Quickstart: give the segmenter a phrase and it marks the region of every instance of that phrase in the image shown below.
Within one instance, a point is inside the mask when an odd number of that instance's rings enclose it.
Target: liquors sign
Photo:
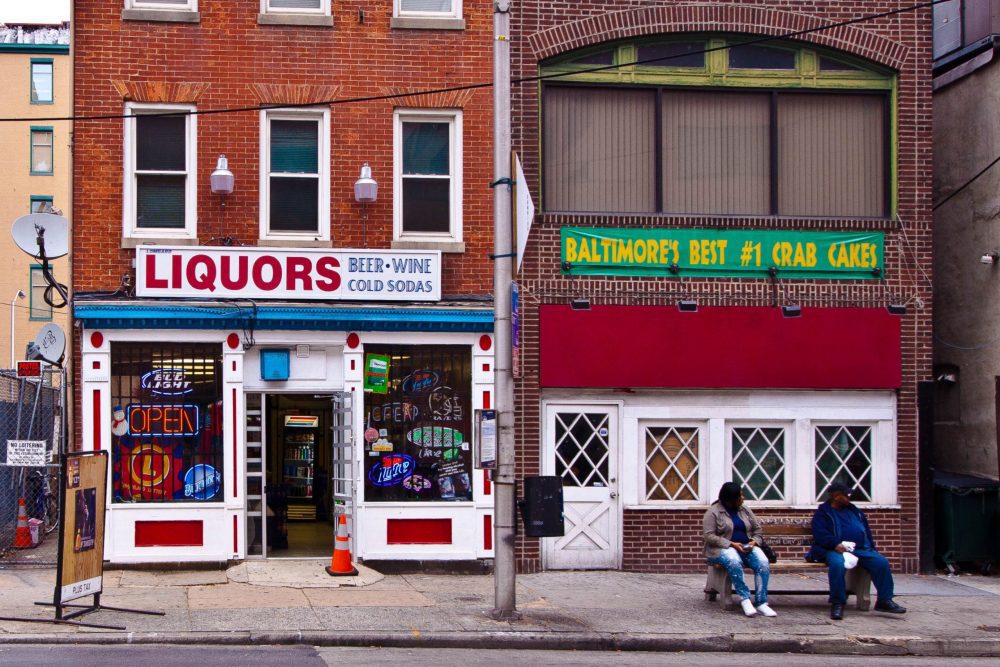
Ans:
[[[141,246],[136,251],[137,295],[141,297],[178,297],[406,301],[439,301],[441,297],[441,253],[437,251],[390,251],[271,248],[228,248]]]

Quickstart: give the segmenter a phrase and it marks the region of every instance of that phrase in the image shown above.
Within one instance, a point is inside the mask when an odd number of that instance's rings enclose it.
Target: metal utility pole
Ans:
[[[516,608],[515,583],[516,570],[514,557],[515,527],[514,422],[513,409],[514,399],[512,369],[511,288],[514,258],[513,253],[511,182],[510,79],[509,31],[511,0],[495,0],[494,9],[493,81],[494,99],[494,197],[494,336],[496,345],[494,367],[497,421],[497,466],[494,480],[494,551],[495,607],[492,614],[495,619],[507,620],[519,618]]]

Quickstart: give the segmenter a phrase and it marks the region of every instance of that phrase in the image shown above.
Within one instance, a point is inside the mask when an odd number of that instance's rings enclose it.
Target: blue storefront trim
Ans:
[[[256,330],[386,331],[423,332],[493,332],[493,311],[472,309],[386,308],[320,308],[277,306],[200,306],[148,304],[78,304],[74,305],[74,317],[89,329],[222,329],[251,327]]]

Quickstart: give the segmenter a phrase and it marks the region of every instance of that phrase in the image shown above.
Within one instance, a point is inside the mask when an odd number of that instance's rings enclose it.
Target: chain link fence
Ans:
[[[44,368],[39,378],[17,378],[14,370],[0,370],[0,569],[26,567],[54,567],[57,562],[58,544],[59,496],[58,477],[65,432],[65,372],[61,369]],[[44,450],[44,465],[24,465],[25,458]],[[29,531],[18,531],[19,510],[22,499]]]

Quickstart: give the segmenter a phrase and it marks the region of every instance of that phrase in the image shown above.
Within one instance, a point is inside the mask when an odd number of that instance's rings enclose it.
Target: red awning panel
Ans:
[[[674,306],[595,306],[590,310],[573,310],[567,305],[544,305],[540,307],[540,385],[544,387],[843,389],[878,389],[899,388],[901,381],[900,317],[889,314],[884,308],[802,308],[801,317],[784,318],[780,308],[752,307],[701,307],[695,313],[682,313]]]

